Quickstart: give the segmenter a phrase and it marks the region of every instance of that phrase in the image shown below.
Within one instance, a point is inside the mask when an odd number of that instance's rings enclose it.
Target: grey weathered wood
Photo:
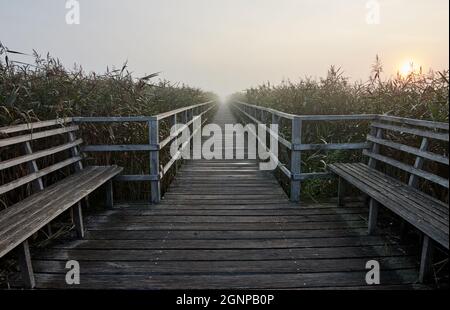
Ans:
[[[449,188],[449,180],[436,175],[413,167],[391,158],[383,155],[377,154],[364,150],[363,155],[367,156],[375,160],[381,161],[405,171],[440,185],[446,188]]]
[[[380,145],[372,142],[371,151],[374,154],[378,154],[380,149]],[[376,128],[376,138],[378,139],[382,139],[383,135],[383,130],[380,128]],[[368,166],[372,168],[376,168],[376,161],[374,158],[370,157],[369,159]],[[364,151],[366,151],[365,149]]]
[[[106,192],[106,207],[109,208],[113,208],[114,204],[113,195],[113,182],[114,181],[110,180],[105,184]]]
[[[150,121],[148,116],[126,116],[124,117],[74,117],[72,118],[75,123],[113,123],[132,122],[146,122]]]
[[[449,124],[444,122],[437,122],[425,120],[414,119],[399,117],[387,115],[380,115],[377,119],[381,120],[399,123],[409,125],[425,127],[433,129],[436,129],[449,130]]]
[[[36,283],[35,284],[35,279],[32,266],[30,252],[29,248],[28,241],[24,240],[17,249],[17,251],[19,263],[21,273],[22,281],[23,281],[26,288],[34,288]]]
[[[425,234],[448,249],[449,231],[448,219],[449,215],[448,206],[425,194],[411,187],[381,173],[362,164],[335,164],[330,166],[331,170],[387,208],[395,213]]]
[[[371,235],[375,233],[377,224],[378,213],[379,205],[378,207],[378,202],[372,198],[371,197],[369,204],[369,210],[368,229],[368,234]]]
[[[30,153],[26,155],[21,156],[0,162],[0,170],[3,170],[9,168],[41,158],[69,149],[82,143],[82,139],[75,140],[76,141],[47,149],[40,151]]]
[[[0,194],[2,194],[12,190],[33,181],[38,179],[50,173],[58,170],[69,165],[81,160],[81,157],[74,157],[60,162],[40,170],[38,172],[32,173],[28,175],[10,182],[4,185],[0,186]]]
[[[81,156],[78,143],[76,144],[71,148],[69,153],[71,157],[74,157]],[[83,169],[83,165],[81,161],[77,161],[79,162],[74,163],[74,167],[76,172],[77,172]],[[74,143],[76,140],[76,136],[74,132],[69,132],[68,135],[69,141],[70,143]]]
[[[38,178],[33,181],[32,180],[33,191],[36,192],[40,191],[44,189],[42,178]],[[28,171],[30,174],[38,172],[39,169],[35,160],[27,161]],[[28,155],[32,155],[33,153],[31,145],[29,141],[28,141],[24,143],[24,145],[25,153]]]
[[[298,175],[291,175],[291,179],[295,181],[303,181],[313,179],[323,179],[330,178],[334,177],[334,175],[328,172],[315,172],[313,173],[301,173]]]
[[[159,151],[150,151],[150,175],[155,178],[159,179],[151,181],[151,203],[159,203],[161,198],[161,192],[159,176],[160,176],[159,157]],[[149,145],[157,146],[159,143],[159,125],[157,120],[153,120],[148,122],[149,138]]]
[[[0,212],[0,235],[2,235],[0,242],[0,258],[7,253],[55,218],[60,214],[87,196],[92,192],[119,173],[123,169],[112,165],[112,167],[92,167],[84,169],[78,174],[66,178],[40,192],[33,195],[7,209]]]
[[[208,105],[211,105],[215,103],[214,99],[213,101],[210,101],[203,103],[190,106],[181,108],[163,113],[159,114],[155,117],[155,120],[161,120],[167,118],[176,114],[179,114],[183,112],[190,111],[191,111],[196,108]]]
[[[338,180],[338,204],[339,206],[343,206],[345,205],[344,200],[345,196],[345,181],[341,178],[343,177],[339,177]]]
[[[80,128],[77,126],[68,126],[70,127],[66,127],[55,129],[49,130],[33,133],[26,134],[9,138],[1,139],[0,140],[0,147],[4,147],[7,146],[21,143],[25,142],[44,138],[69,132],[78,130]]]
[[[113,179],[116,181],[128,182],[133,181],[157,181],[159,180],[159,176],[147,175],[120,175],[116,177]]]
[[[432,250],[433,252],[432,244],[432,240],[426,235],[424,235],[423,240],[422,248],[420,265],[419,274],[419,281],[420,283],[424,283],[430,275],[432,268],[431,263],[432,265]]]
[[[240,101],[236,100],[238,101],[234,101],[235,104],[240,104],[238,105],[244,106],[251,110],[254,114],[254,111],[259,110],[264,110],[280,117],[291,120],[295,117],[295,115],[279,111],[269,108],[259,106],[251,105],[247,103]]]
[[[302,130],[302,123],[299,118],[295,117],[292,121],[292,145],[300,145],[302,141],[301,142]],[[291,152],[291,167],[290,171],[292,175],[299,175],[301,172],[301,152],[293,149]],[[300,201],[300,193],[301,189],[300,188],[301,184],[300,181],[294,180],[291,179],[290,191],[290,197],[291,201],[296,202]]]
[[[365,142],[361,143],[341,143],[319,144],[302,144],[297,146],[293,146],[294,150],[306,151],[315,150],[352,150],[365,149],[369,148],[369,144]]]
[[[391,125],[377,122],[375,122],[370,125],[377,128],[379,128],[402,133],[406,133],[418,136],[424,137],[441,140],[444,141],[449,141],[449,134],[447,133],[440,133],[428,130],[418,129],[408,127],[404,127],[395,125]]]
[[[24,131],[32,130],[41,128],[54,126],[59,125],[59,126],[64,125],[65,125],[72,122],[72,118],[61,118],[63,119],[58,119],[38,122],[23,124],[15,125],[4,127],[0,127],[0,134],[9,134]]]
[[[398,150],[406,152],[417,156],[423,158],[441,163],[449,166],[449,158],[441,155],[435,154],[431,152],[427,152],[425,148],[418,148],[412,147],[398,143],[383,139],[378,139],[368,134],[367,140],[371,142],[392,148]],[[422,139],[427,139],[426,137]]]
[[[355,114],[353,115],[300,115],[298,116],[301,120],[306,121],[345,121],[343,120],[352,121],[361,121],[374,120],[378,117],[374,114]]]
[[[82,206],[80,202],[78,202],[72,207],[74,226],[75,224],[75,228],[78,238],[79,238],[83,239],[85,235],[85,230],[83,221],[82,210]]]
[[[119,152],[140,151],[154,151],[159,150],[159,146],[157,145],[90,145],[86,146],[83,146],[82,149],[83,152]]]
[[[408,186],[417,187],[418,183],[418,176],[414,174],[411,174],[409,178]],[[413,168],[421,170],[423,166],[424,161],[423,157],[419,156],[418,156],[415,161]],[[429,143],[427,138],[423,138],[421,144],[420,148],[420,152],[425,153],[428,148]],[[447,166],[448,164],[448,158],[447,160]]]

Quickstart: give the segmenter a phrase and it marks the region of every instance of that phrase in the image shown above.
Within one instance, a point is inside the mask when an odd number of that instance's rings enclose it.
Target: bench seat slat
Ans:
[[[373,171],[365,165],[361,164],[359,166],[348,164],[344,166],[350,171],[361,177],[366,183],[386,193],[390,197],[409,207],[409,205],[419,209],[431,218],[444,224],[448,224],[449,217],[448,208],[444,207],[436,207],[431,204],[429,200],[425,202],[423,195],[421,199],[411,191],[405,189],[406,188],[404,184],[398,182],[392,182],[392,180],[384,174]]]
[[[34,194],[15,204],[13,206],[1,211],[0,223],[0,227],[4,226],[3,223],[16,213],[25,212],[31,206],[39,204],[40,205],[45,205],[44,201],[48,199],[59,196],[59,192],[63,190],[67,187],[71,187],[75,186],[79,182],[83,182],[84,179],[95,173],[98,168],[94,166],[90,166],[82,170],[78,173],[71,175],[64,179],[64,182],[58,182],[53,184],[46,188],[41,192]]]
[[[121,172],[122,168],[115,166],[109,166],[105,167],[91,167],[84,170],[60,181],[54,186],[46,189],[29,197],[25,200],[1,212],[0,213],[0,235],[4,236],[0,241],[0,257],[3,256],[40,229],[63,212],[88,195],[103,184]],[[26,225],[20,225],[20,223],[26,223]]]
[[[384,174],[361,163],[354,164],[333,164],[329,166],[330,170],[344,179],[407,221],[421,231],[448,249],[449,245],[448,206],[425,194],[404,184],[399,181]],[[447,221],[438,218],[440,213]],[[420,199],[417,198],[421,195]]]

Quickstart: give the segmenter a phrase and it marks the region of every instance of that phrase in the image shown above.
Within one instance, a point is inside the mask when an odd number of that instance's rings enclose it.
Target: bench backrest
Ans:
[[[368,142],[370,142],[371,147],[363,152],[364,155],[369,157],[368,165],[374,168],[378,168],[377,163],[383,163],[406,172],[406,179],[402,180],[412,187],[420,188],[421,181],[427,181],[438,185],[444,188],[448,195],[449,184],[448,173],[449,158],[448,158],[449,124],[445,123],[420,120],[380,115],[375,122],[371,122],[371,130],[367,137]]]
[[[73,123],[71,118],[60,119],[3,127],[0,128],[0,175],[2,180],[0,184],[0,197],[5,194],[14,190],[19,190],[22,186],[32,185],[32,192],[42,190],[44,186],[43,178],[54,172],[64,169],[70,168],[69,171],[77,171],[82,169],[81,158],[79,147],[83,140],[76,138],[76,133],[79,127]]]

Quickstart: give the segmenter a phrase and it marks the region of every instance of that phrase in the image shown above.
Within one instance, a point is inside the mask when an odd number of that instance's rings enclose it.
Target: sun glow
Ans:
[[[414,60],[410,59],[402,63],[399,69],[399,74],[403,77],[407,77],[413,73],[417,73],[421,71],[421,66],[418,65]]]

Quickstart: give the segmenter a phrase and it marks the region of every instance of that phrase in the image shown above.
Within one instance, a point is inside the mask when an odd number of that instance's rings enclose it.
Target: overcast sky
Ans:
[[[66,23],[66,0],[0,0],[0,41],[11,49],[27,52],[34,50],[59,57],[66,66],[71,67],[75,63],[81,64],[86,70],[102,72],[109,65],[119,67],[126,59],[136,76],[162,71],[162,77],[175,82],[182,82],[216,92],[223,96],[266,81],[276,83],[284,79],[296,80],[303,76],[320,77],[325,75],[328,67],[333,64],[342,67],[347,75],[353,79],[367,79],[375,55],[379,54],[384,64],[386,75],[394,74],[407,60],[412,59],[426,70],[432,68],[439,70],[448,68],[449,48],[449,0],[379,0],[380,8],[379,23],[367,23],[368,14],[375,12],[366,8],[368,0],[84,0],[80,0],[80,25],[70,25]]]

